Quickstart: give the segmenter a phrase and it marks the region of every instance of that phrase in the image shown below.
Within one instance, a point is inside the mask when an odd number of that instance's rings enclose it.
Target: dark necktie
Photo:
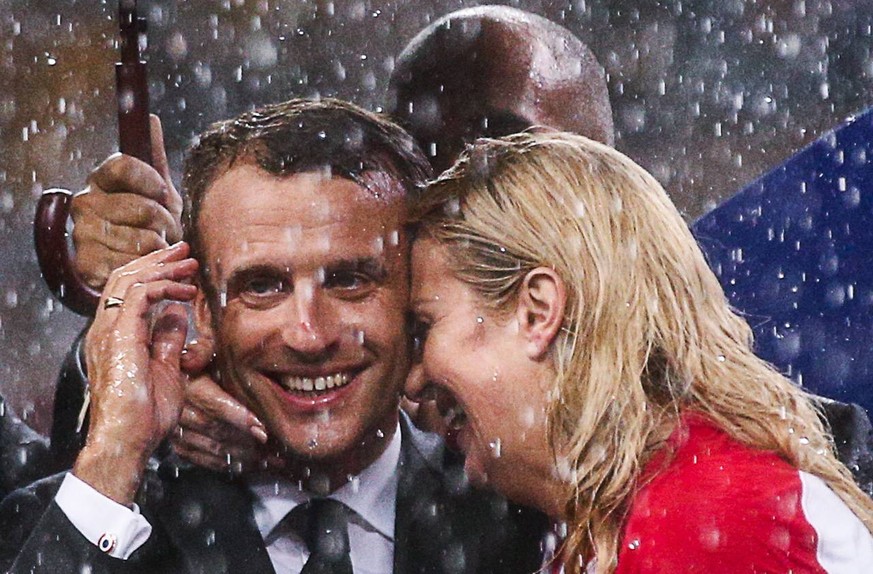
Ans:
[[[333,499],[317,498],[295,508],[287,517],[288,524],[301,535],[310,553],[309,557],[300,574],[353,574],[347,525],[347,510],[343,504]]]

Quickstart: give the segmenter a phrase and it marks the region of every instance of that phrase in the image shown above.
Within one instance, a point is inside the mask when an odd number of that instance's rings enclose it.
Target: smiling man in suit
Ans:
[[[153,473],[148,462],[153,450],[176,424],[183,396],[152,370],[124,363],[148,345],[148,336],[133,344],[123,328],[127,321],[144,321],[130,305],[144,285],[160,283],[140,269],[149,264],[173,281],[195,274],[184,245],[154,253],[117,272],[107,284],[100,313],[120,316],[113,328],[91,328],[86,344],[93,397],[88,441],[61,485],[57,476],[12,495],[0,509],[3,558],[16,558],[13,572],[45,571],[252,572],[397,572],[531,572],[539,566],[538,545],[542,522],[523,517],[497,496],[470,491],[460,466],[433,436],[418,432],[399,414],[398,401],[409,363],[410,348],[405,319],[408,291],[408,241],[403,228],[406,196],[431,173],[426,160],[410,136],[390,122],[340,101],[292,101],[254,111],[212,127],[193,148],[186,167],[186,237],[199,264],[196,298],[186,286],[174,287],[177,298],[193,298],[197,328],[215,352],[216,375],[223,388],[262,420],[266,449],[275,464],[239,477],[188,466],[170,457]],[[160,318],[153,330],[150,352],[154,360],[178,366],[180,343],[161,339]]]

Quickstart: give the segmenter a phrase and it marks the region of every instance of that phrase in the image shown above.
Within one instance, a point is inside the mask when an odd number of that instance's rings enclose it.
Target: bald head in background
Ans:
[[[534,125],[574,132],[610,145],[614,142],[612,117],[604,71],[587,46],[568,30],[542,17],[516,9],[500,6],[485,6],[453,12],[441,18],[418,34],[397,58],[390,82],[386,111],[409,130],[422,146],[438,172],[450,166],[466,144],[481,136],[496,137],[518,132]]]

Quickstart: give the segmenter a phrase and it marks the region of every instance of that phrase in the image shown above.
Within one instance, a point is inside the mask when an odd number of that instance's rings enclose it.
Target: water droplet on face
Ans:
[[[377,429],[376,434],[377,437],[380,438],[380,439],[385,437],[385,435],[382,429]]]
[[[495,440],[489,443],[489,447],[494,458],[500,458],[502,453],[502,443],[500,438],[496,438]]]
[[[477,324],[481,324],[480,325],[484,323],[484,318],[480,316],[479,315],[476,319]]]

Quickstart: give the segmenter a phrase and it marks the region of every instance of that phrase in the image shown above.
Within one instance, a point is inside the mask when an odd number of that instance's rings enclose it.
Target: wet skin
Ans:
[[[295,463],[340,479],[367,466],[383,451],[397,426],[399,394],[409,365],[405,317],[408,298],[408,249],[402,227],[405,210],[400,193],[369,191],[351,181],[321,173],[305,173],[279,178],[245,162],[222,174],[207,191],[199,221],[213,296],[201,295],[197,302],[198,328],[215,339],[222,386],[254,412],[264,422],[273,444],[288,454],[293,474]],[[320,391],[313,388],[331,382],[342,385]]]
[[[554,492],[544,486],[555,479],[554,463],[546,437],[546,383],[552,373],[546,363],[528,360],[524,351],[526,344],[513,314],[499,317],[483,307],[476,294],[465,284],[455,278],[441,246],[429,238],[415,241],[412,252],[413,274],[411,308],[417,324],[416,330],[421,340],[419,361],[413,368],[405,388],[409,396],[435,395],[449,426],[457,433],[457,442],[466,455],[465,468],[471,482],[482,485],[487,483],[517,502],[543,508],[543,498],[553,505]]]

